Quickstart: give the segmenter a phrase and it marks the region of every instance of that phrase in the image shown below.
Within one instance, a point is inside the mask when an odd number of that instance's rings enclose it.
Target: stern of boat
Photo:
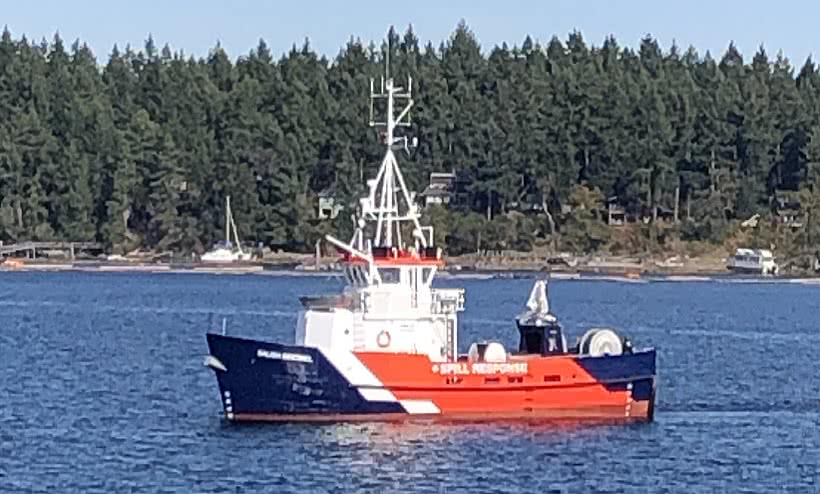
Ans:
[[[580,356],[577,360],[578,364],[598,382],[604,385],[607,390],[614,392],[622,392],[625,397],[624,415],[626,419],[653,421],[654,417],[657,386],[656,362],[657,357],[656,350],[652,348],[613,356]]]

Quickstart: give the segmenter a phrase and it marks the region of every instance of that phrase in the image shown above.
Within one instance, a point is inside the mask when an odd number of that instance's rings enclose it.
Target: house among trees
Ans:
[[[618,200],[619,200],[618,196],[612,196],[607,199],[608,212],[607,219],[607,224],[610,226],[623,226],[629,223],[633,223],[637,222],[637,216],[627,212],[626,208],[621,205]]]
[[[802,228],[803,224],[803,211],[799,200],[796,195],[797,193],[789,191],[778,190],[775,194],[774,201],[774,212],[778,223],[797,229]]]
[[[455,171],[449,172],[431,172],[429,178],[429,182],[426,188],[417,196],[422,205],[426,207],[434,204],[447,206],[463,204],[465,193],[465,181],[459,178]]]
[[[675,222],[675,210],[662,206],[655,206],[655,209],[646,207],[643,216],[645,224],[652,221],[656,221],[664,223],[671,223]]]
[[[531,215],[536,214],[544,214],[544,208],[542,200],[542,195],[539,193],[529,193],[522,195],[519,199],[508,204],[508,209]]]
[[[318,193],[318,206],[317,217],[320,219],[335,219],[343,208],[342,205],[337,202],[335,196],[336,189],[334,185],[323,190]]]

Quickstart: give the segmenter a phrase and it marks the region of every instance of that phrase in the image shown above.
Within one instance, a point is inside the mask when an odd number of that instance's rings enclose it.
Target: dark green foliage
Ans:
[[[265,42],[233,61],[218,44],[204,59],[190,58],[148,39],[141,51],[113,49],[103,67],[79,40],[67,46],[58,36],[39,46],[4,31],[0,37],[0,240],[99,240],[120,253],[139,247],[160,251],[200,252],[222,237],[225,196],[229,194],[241,238],[275,248],[310,251],[325,232],[352,233],[351,213],[383,154],[376,132],[367,125],[369,79],[384,74],[388,45],[391,73],[401,85],[412,75],[415,100],[411,133],[419,138],[419,147],[399,156],[410,188],[421,192],[431,171],[458,171],[466,193],[455,206],[428,208],[425,213],[452,254],[507,250],[529,250],[539,243],[578,251],[654,249],[672,239],[723,242],[739,222],[756,213],[771,225],[776,198],[788,195],[802,203],[805,225],[802,231],[772,235],[809,248],[820,236],[820,73],[810,58],[798,71],[780,54],[772,62],[762,47],[747,63],[731,43],[719,61],[672,45],[667,53],[648,35],[635,50],[622,47],[611,37],[594,47],[576,31],[563,42],[555,37],[544,48],[527,36],[519,46],[481,47],[474,33],[462,22],[437,50],[432,44],[421,47],[411,28],[402,35],[391,28],[388,44],[366,46],[353,37],[332,62],[316,54],[306,42],[276,60]],[[632,234],[614,239],[606,221],[609,198],[642,224]],[[333,221],[318,219],[318,197],[330,194],[343,209]],[[658,224],[672,212],[677,210],[678,226]]]
[[[571,209],[564,220],[566,231],[564,238],[565,245],[568,249],[578,252],[593,252],[606,243],[609,239],[610,231],[601,220],[604,207],[604,198],[599,189],[591,189],[582,185],[574,187],[568,198],[568,203]]]

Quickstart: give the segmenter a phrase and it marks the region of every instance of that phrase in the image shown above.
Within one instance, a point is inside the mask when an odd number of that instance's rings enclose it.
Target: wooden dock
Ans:
[[[76,252],[87,251],[104,251],[104,245],[97,242],[64,242],[24,242],[0,246],[0,257],[5,257],[14,256],[25,253],[27,259],[36,259],[38,251],[42,252],[53,251],[63,251],[69,259],[75,259]]]

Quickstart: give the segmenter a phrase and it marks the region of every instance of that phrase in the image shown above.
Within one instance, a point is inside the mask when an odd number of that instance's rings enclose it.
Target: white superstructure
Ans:
[[[440,249],[434,248],[432,227],[423,227],[419,222],[419,211],[412,194],[408,191],[394,152],[394,147],[405,148],[416,143],[395,135],[396,128],[409,125],[409,112],[413,105],[411,92],[412,80],[408,78],[407,90],[395,85],[393,79],[382,79],[380,91],[376,92],[371,80],[371,125],[377,129],[386,146],[386,152],[375,179],[368,180],[368,195],[360,200],[357,227],[351,242],[344,242],[331,236],[325,238],[341,251],[346,286],[340,295],[302,298],[304,309],[300,312],[296,332],[296,344],[321,348],[328,353],[341,356],[353,352],[380,352],[426,354],[434,362],[453,360],[457,357],[457,312],[464,310],[464,289],[433,289],[432,284],[437,271],[443,264]],[[386,102],[386,117],[384,121],[374,121],[373,116],[375,106],[378,101]]]

